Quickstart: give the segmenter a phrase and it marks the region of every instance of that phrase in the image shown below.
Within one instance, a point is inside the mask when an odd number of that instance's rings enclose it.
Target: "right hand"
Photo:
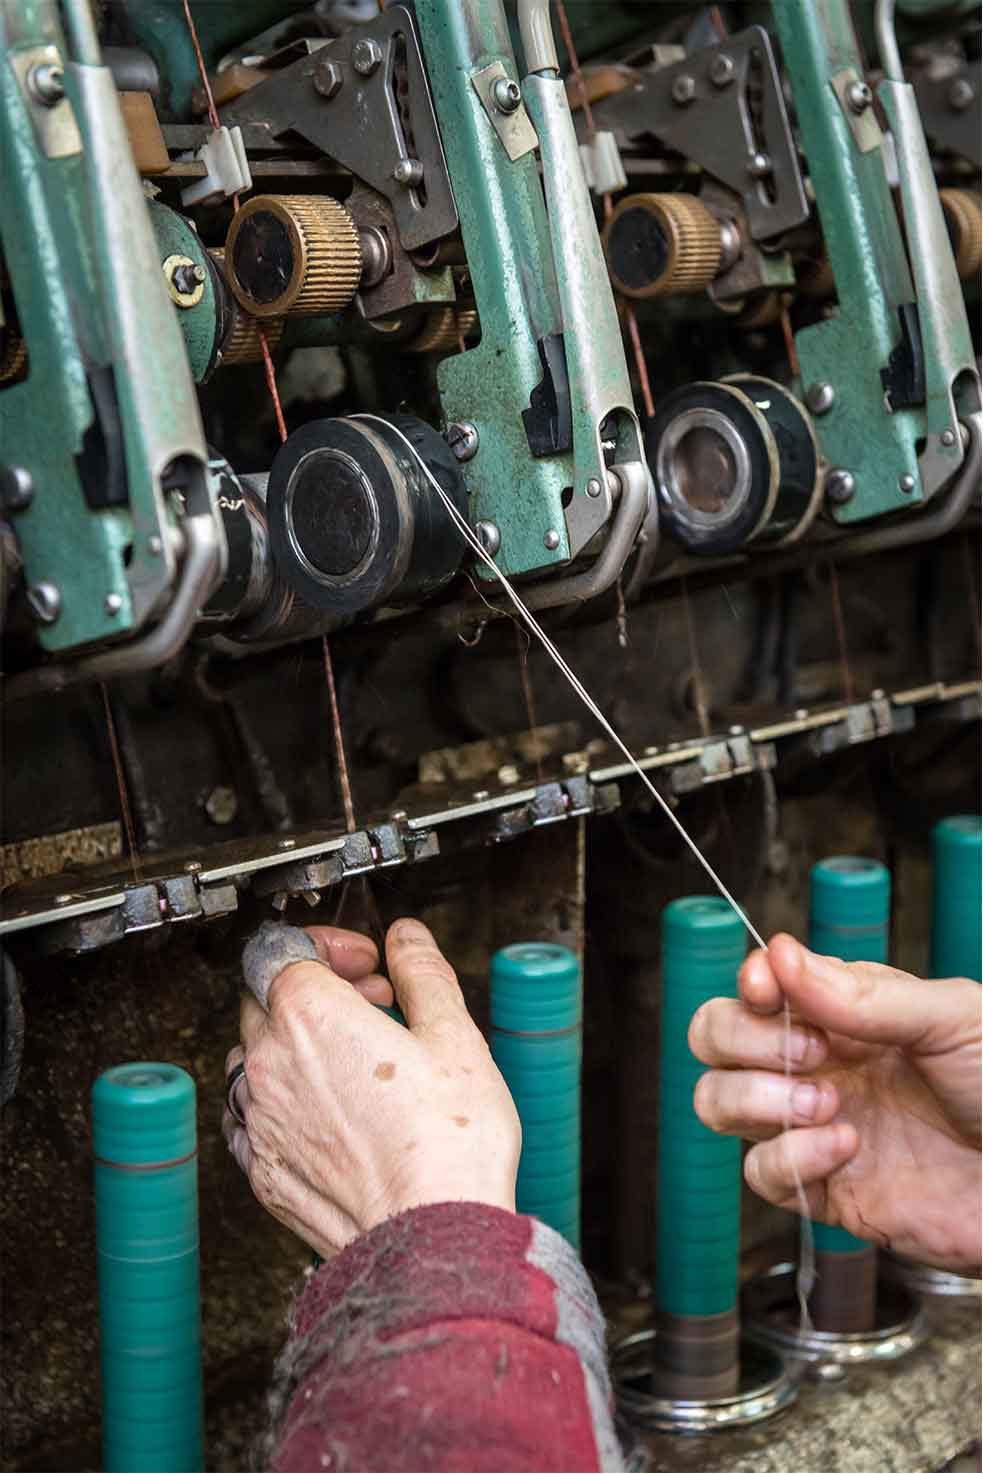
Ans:
[[[981,1249],[981,986],[966,979],[922,980],[890,967],[869,963],[849,963],[812,953],[788,935],[780,935],[747,957],[739,977],[740,1000],[714,998],[693,1016],[689,1045],[699,1060],[713,1067],[697,1084],[694,1104],[699,1117],[711,1128],[758,1142],[744,1159],[747,1182],[762,1198],[797,1211],[795,1168],[803,1183],[811,1216],[925,1263],[963,1272],[979,1272]],[[791,1079],[784,1077],[784,1000],[793,1013]]]
[[[515,1106],[481,1034],[470,1018],[456,975],[425,925],[404,919],[390,927],[385,948],[392,988],[375,972],[379,956],[371,940],[323,927],[309,929],[323,961],[301,961],[286,967],[271,984],[268,1014],[252,996],[244,997],[240,1017],[241,1046],[229,1054],[226,1070],[243,1058],[247,1088],[238,1095],[247,1125],[239,1127],[226,1112],[225,1128],[231,1149],[262,1205],[326,1258],[387,1218],[414,1206],[445,1201],[477,1201],[513,1211],[521,1134]],[[372,1004],[392,1002],[394,994],[408,1024],[403,1027]]]

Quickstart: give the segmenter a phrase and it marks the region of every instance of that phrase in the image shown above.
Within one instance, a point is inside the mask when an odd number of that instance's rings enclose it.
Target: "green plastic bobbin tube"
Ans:
[[[579,960],[570,949],[556,944],[533,942],[510,945],[498,951],[491,960],[491,1052],[512,1094],[521,1123],[523,1140],[516,1187],[517,1211],[535,1216],[559,1232],[578,1250],[580,1245],[581,1076],[582,1052],[582,984]]]
[[[741,1178],[741,1148],[738,1139],[719,1135],[701,1124],[693,1106],[693,1091],[705,1068],[688,1049],[688,1029],[699,1006],[717,996],[737,997],[737,975],[746,951],[745,927],[726,900],[711,895],[679,898],[664,909],[661,922],[662,978],[660,1057],[660,1119],[657,1174],[658,1187],[654,1297],[654,1392],[676,1398],[711,1398],[735,1394],[739,1378],[737,1309]]]
[[[981,936],[981,820],[979,815],[956,815],[941,820],[934,828],[932,838],[934,874],[930,975],[937,978],[961,976],[981,981],[981,954],[983,947]]]
[[[109,1069],[96,1080],[92,1093],[103,1425],[103,1458],[106,1471],[196,1471],[204,1468],[200,1315],[195,1085],[188,1073],[168,1063],[133,1063]]]
[[[880,861],[860,856],[833,856],[814,864],[810,876],[809,946],[812,950],[848,961],[888,962],[891,884],[889,871]],[[843,1333],[870,1331],[876,1323],[877,1252],[874,1246],[840,1228],[814,1221],[812,1225],[816,1258],[816,1282],[810,1301],[810,1311],[817,1330]]]

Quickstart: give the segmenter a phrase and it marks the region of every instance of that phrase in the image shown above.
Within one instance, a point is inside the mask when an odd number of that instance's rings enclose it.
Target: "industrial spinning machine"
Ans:
[[[25,1328],[43,1316],[37,1233],[67,1262],[92,1231],[91,1194],[52,1199],[51,1119],[76,1122],[58,1146],[62,1172],[88,1172],[84,1131],[90,1083],[121,1058],[174,1061],[99,1080],[95,1131],[140,1156],[125,1120],[152,1100],[154,1142],[194,1142],[194,1074],[202,1139],[215,1141],[221,1098],[203,1078],[227,1046],[242,940],[264,919],[340,921],[374,931],[405,910],[425,915],[454,961],[524,1117],[520,1202],[578,1243],[618,1327],[613,1362],[625,1427],[671,1468],[687,1433],[719,1433],[696,1468],[754,1467],[754,1424],[769,1417],[789,1468],[828,1467],[803,1432],[854,1397],[918,1396],[945,1356],[951,1396],[918,1456],[941,1462],[972,1437],[979,1288],[819,1226],[811,1332],[793,1316],[796,1243],[791,1219],[741,1198],[741,1146],[696,1121],[687,1023],[702,1000],[734,992],[747,937],[639,780],[639,767],[764,932],[784,926],[826,953],[979,979],[981,31],[975,0],[515,0],[212,0],[5,0],[0,17],[0,541],[4,740],[2,1095],[11,1186],[12,1468],[57,1449],[29,1406],[41,1354]],[[495,569],[536,617],[611,724],[603,731],[515,613]],[[49,1376],[53,1407],[89,1426],[68,1391],[94,1372],[71,1339]],[[103,1168],[96,1184],[102,1223],[128,1221],[135,1183]],[[227,1166],[216,1154],[199,1182],[204,1201],[220,1203]],[[193,1189],[183,1177],[181,1233],[194,1245]],[[272,1331],[246,1320],[243,1336],[265,1349]],[[199,1412],[173,1425],[197,1447]],[[79,1250],[80,1295],[96,1303]]]

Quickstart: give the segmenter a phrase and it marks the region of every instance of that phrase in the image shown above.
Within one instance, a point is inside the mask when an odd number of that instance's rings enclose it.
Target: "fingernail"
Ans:
[[[788,1044],[788,1053],[791,1062],[799,1064],[804,1062],[814,1042],[812,1036],[801,1030],[793,1029],[789,1035]]]
[[[794,1114],[801,1118],[812,1119],[815,1115],[818,1108],[820,1093],[818,1087],[813,1084],[804,1083],[795,1086],[792,1091],[792,1105]]]

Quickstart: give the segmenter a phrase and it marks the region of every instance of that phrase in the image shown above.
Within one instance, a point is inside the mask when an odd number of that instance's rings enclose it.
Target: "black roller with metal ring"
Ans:
[[[368,417],[314,420],[293,433],[278,452],[271,469],[267,492],[269,534],[277,573],[305,604],[348,619],[380,606],[425,597],[440,589],[460,567],[466,546],[420,466],[421,460],[464,516],[467,512],[467,497],[459,467],[445,441],[434,429],[412,416]]]
[[[646,450],[657,493],[663,530],[692,553],[715,556],[730,553],[744,546],[765,526],[774,509],[779,483],[779,458],[768,422],[749,397],[735,386],[699,381],[676,390],[660,403],[646,430]]]
[[[767,421],[778,451],[780,470],[778,491],[773,511],[759,534],[760,541],[774,547],[797,541],[810,526],[822,502],[823,487],[819,474],[819,450],[811,418],[797,398],[781,384],[761,376],[739,374],[725,381],[747,395]]]

